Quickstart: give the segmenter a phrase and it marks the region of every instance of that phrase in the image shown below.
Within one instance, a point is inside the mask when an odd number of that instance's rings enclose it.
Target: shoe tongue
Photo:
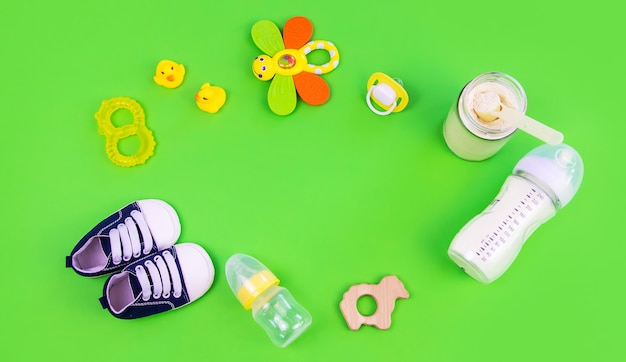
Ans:
[[[100,244],[104,253],[104,255],[109,255],[111,252],[110,238],[107,236],[103,235],[99,235],[98,237],[100,242]]]
[[[134,273],[129,273],[128,279],[135,299],[139,297],[142,293],[142,289],[137,277]]]

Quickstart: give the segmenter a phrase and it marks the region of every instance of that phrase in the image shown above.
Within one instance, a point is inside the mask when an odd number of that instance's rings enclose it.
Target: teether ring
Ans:
[[[391,314],[395,307],[396,299],[407,299],[409,295],[403,284],[394,274],[383,278],[379,284],[360,284],[351,286],[344,296],[340,304],[340,308],[350,330],[358,330],[363,324],[377,327],[379,329],[384,330],[389,329],[391,322]],[[375,312],[370,316],[364,316],[360,314],[357,308],[357,300],[365,295],[371,296],[376,300],[377,308]]]
[[[116,164],[123,167],[129,167],[144,163],[153,154],[156,143],[151,131],[145,125],[145,115],[143,110],[139,103],[133,99],[126,97],[119,97],[106,100],[104,100],[95,117],[98,122],[98,132],[106,137],[106,142],[105,148],[108,157]],[[118,148],[118,144],[121,139],[135,135],[138,136],[141,142],[140,148],[136,154],[127,156],[121,154]],[[134,119],[133,123],[119,127],[115,127],[111,121],[112,114],[119,109],[128,109],[131,113]]]

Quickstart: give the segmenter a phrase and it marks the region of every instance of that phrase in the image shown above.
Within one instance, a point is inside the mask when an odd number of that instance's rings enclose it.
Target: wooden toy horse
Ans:
[[[358,330],[362,324],[378,327],[378,329],[385,330],[389,328],[391,324],[391,314],[395,307],[396,299],[407,299],[409,295],[402,282],[394,275],[384,277],[379,284],[361,284],[351,286],[344,296],[340,304],[340,308],[348,325],[351,330]],[[357,308],[357,300],[364,295],[370,295],[376,300],[377,308],[375,312],[370,316],[364,316],[360,314]]]

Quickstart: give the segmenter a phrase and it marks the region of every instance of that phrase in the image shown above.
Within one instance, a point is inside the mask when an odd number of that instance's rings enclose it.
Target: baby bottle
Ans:
[[[468,274],[475,279],[485,284],[494,281],[505,272],[517,256],[527,238],[542,224],[554,216],[557,210],[568,204],[577,191],[582,181],[584,169],[581,157],[572,147],[564,144],[553,146],[545,144],[531,151],[518,162],[511,175],[507,177],[498,195],[485,210],[467,223],[454,238],[448,250],[449,257]]]
[[[253,318],[266,332],[274,344],[280,347],[285,347],[289,344],[308,328],[312,320],[310,313],[298,303],[287,289],[278,286],[279,281],[270,270],[253,257],[243,254],[235,254],[229,258],[226,264],[226,275],[229,286],[245,309],[252,309]]]

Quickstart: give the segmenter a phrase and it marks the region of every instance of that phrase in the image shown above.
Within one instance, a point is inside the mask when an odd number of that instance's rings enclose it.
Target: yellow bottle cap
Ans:
[[[254,275],[245,282],[239,290],[237,294],[237,298],[246,310],[251,309],[252,305],[257,298],[270,287],[278,285],[279,281],[274,274],[267,270],[263,270]]]

